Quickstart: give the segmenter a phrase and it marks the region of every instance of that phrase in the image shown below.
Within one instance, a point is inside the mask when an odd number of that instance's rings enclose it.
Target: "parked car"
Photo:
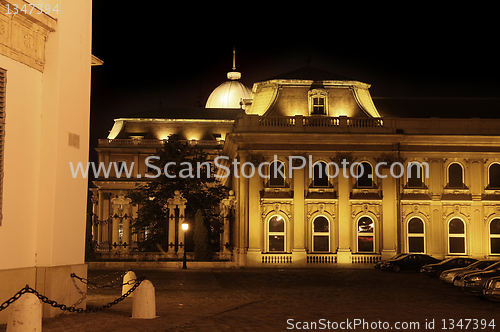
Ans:
[[[478,272],[493,270],[494,270],[498,267],[500,267],[500,260],[481,270],[479,270],[465,271],[457,274],[454,279],[453,284],[454,286],[462,288],[464,286],[465,278],[466,277],[471,274]]]
[[[499,261],[491,260],[479,260],[465,267],[459,268],[455,268],[443,271],[440,275],[439,279],[446,283],[453,283],[456,276],[460,274],[461,273],[469,272],[473,272],[478,270],[482,270]]]
[[[493,277],[488,280],[485,285],[483,291],[483,295],[490,300],[498,302],[500,302],[500,277]]]
[[[388,260],[381,260],[374,264],[374,268],[378,268],[380,269],[382,265],[386,263]],[[389,260],[392,260],[405,256],[410,255],[406,253],[400,253],[402,254],[398,254],[390,258]]]
[[[437,259],[428,255],[422,254],[411,254],[402,256],[395,259],[391,259],[386,262],[380,266],[380,270],[391,270],[395,272],[399,272],[402,270],[414,270],[418,271],[421,267],[425,265],[439,262],[440,260]]]
[[[442,271],[447,270],[453,268],[462,268],[467,266],[477,261],[477,259],[460,257],[453,258],[449,258],[442,261],[438,263],[424,265],[420,270],[420,273],[425,274],[431,277],[439,276]]]
[[[486,271],[484,270],[469,274],[464,277],[464,284],[462,290],[466,293],[476,295],[482,295],[484,287],[486,283],[490,278],[500,276],[500,265],[495,265],[495,267]]]

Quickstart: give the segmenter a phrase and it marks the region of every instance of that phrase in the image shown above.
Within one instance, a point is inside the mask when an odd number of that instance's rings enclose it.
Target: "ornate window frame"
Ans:
[[[308,97],[309,115],[328,116],[328,94],[327,90],[323,89],[313,89],[308,91]],[[322,106],[323,108],[323,112],[321,113],[316,113],[315,111],[315,107],[319,107]],[[315,103],[315,99],[316,99],[319,98],[323,101],[321,105],[316,105]]]
[[[287,245],[288,245],[287,236],[287,228],[288,230],[287,220],[284,216],[279,213],[273,213],[267,218],[265,226],[266,239],[265,240],[266,245],[266,249],[265,247],[267,253],[284,253],[288,252]],[[271,251],[270,248],[270,242],[269,240],[271,236],[283,236],[283,251]],[[282,232],[273,232],[269,230],[271,219],[273,218],[275,217],[279,218],[283,220],[284,227]]]
[[[422,254],[426,254],[426,225],[425,220],[418,216],[413,215],[409,217],[406,223],[406,242],[407,252],[409,253]],[[423,250],[422,252],[418,252],[410,251],[410,238],[423,238]],[[417,219],[421,221],[422,222],[423,232],[421,233],[410,233],[410,223],[413,219]]]
[[[363,214],[357,218],[355,223],[356,231],[355,230],[356,238],[356,252],[359,253],[375,253],[377,248],[376,243],[376,228],[375,219],[370,216],[366,214]],[[368,237],[372,237],[372,250],[370,251],[360,251],[359,244],[359,237],[361,236]],[[364,232],[359,230],[359,223],[363,218],[367,218],[371,220],[372,222],[372,231],[370,232]]]
[[[312,187],[315,188],[326,188],[330,187],[329,168],[329,167],[328,163],[322,160],[317,160],[317,161],[313,163],[313,170]],[[319,179],[316,178],[316,166],[321,167],[322,165],[322,177]],[[326,181],[326,185],[320,185],[321,180],[322,181]]]
[[[468,250],[467,239],[467,224],[464,219],[461,218],[457,216],[453,216],[448,220],[447,225],[446,231],[447,237],[447,249],[448,255],[467,255]],[[458,253],[460,252],[451,252],[450,240],[453,238],[463,238],[464,246],[464,252]],[[459,220],[463,223],[464,230],[463,233],[450,233],[450,226],[451,222],[456,219]]]
[[[500,252],[493,253],[492,250],[492,244],[491,246],[492,239],[499,239],[500,241],[500,234],[492,234],[491,232],[491,228],[492,222],[496,220],[500,220],[500,218],[496,217],[493,217],[488,223],[488,228],[489,242],[488,240],[489,254],[492,255],[496,256],[500,255]]]
[[[500,189],[500,186],[495,187],[491,186],[491,167],[495,165],[499,165],[497,166],[500,167],[500,162],[496,161],[493,161],[487,165],[487,175],[486,173],[487,178],[486,181],[487,185],[486,189],[492,190],[496,190]]]
[[[332,224],[329,217],[325,215],[321,214],[315,216],[312,221],[311,224],[311,248],[313,253],[330,253],[331,251],[332,246],[331,241],[331,228]],[[315,248],[315,241],[314,241],[316,236],[321,237],[328,237],[328,250],[326,251],[316,251]],[[314,225],[315,221],[319,218],[325,218],[328,223],[328,231],[324,232],[315,232],[314,227]]]
[[[466,189],[467,187],[465,183],[466,183],[465,174],[465,168],[463,164],[457,161],[453,161],[448,164],[446,168],[446,178],[447,182],[446,184],[446,188],[451,189]],[[450,186],[450,168],[455,164],[459,166],[461,169],[461,179],[462,181],[461,186]]]
[[[269,187],[280,188],[284,188],[286,185],[286,171],[287,171],[286,167],[286,163],[278,159],[274,160],[272,160],[269,164],[268,168],[269,176],[268,185]],[[273,166],[275,163],[279,163],[283,166],[278,168],[276,172],[277,177],[274,177],[274,171]],[[276,184],[277,183],[272,183],[273,181],[277,181],[278,179],[282,179],[282,183]],[[282,171],[282,172],[278,171],[281,167]],[[283,172],[284,177],[281,177],[281,176]]]
[[[406,173],[405,171],[406,187],[408,189],[427,189],[429,171],[429,167],[430,167],[428,163],[424,161],[425,162],[414,160],[412,161],[408,161],[406,164]],[[421,185],[419,186],[414,186],[410,184],[410,171],[413,179],[413,175],[418,171],[414,167],[415,164],[418,164],[420,168],[419,173],[420,171],[420,175]]]
[[[374,168],[372,162],[371,162],[367,160],[362,160],[358,162],[356,162],[356,177],[355,182],[356,188],[361,189],[368,189],[375,188],[375,175]],[[359,181],[360,177],[364,179],[365,174],[369,174],[368,178],[371,179],[371,185],[369,186],[360,186]],[[366,171],[364,165],[363,168],[363,172],[360,176],[359,173],[359,168],[364,164],[368,164],[371,168],[369,173]]]

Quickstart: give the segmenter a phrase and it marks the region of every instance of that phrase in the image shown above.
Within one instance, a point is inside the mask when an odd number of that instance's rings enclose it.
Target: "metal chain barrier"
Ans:
[[[77,306],[86,299],[87,293],[81,290],[77,284],[75,278],[72,278],[71,280],[77,291],[81,296],[81,298],[76,302],[72,305],[72,307],[76,307]],[[55,317],[59,317],[70,313],[67,311],[62,311],[61,313],[55,316]]]
[[[81,281],[82,283],[87,284],[88,289],[95,289],[109,287],[129,285],[133,284],[136,280],[136,279],[129,280],[129,282],[125,283],[118,283],[120,279],[121,281],[125,275],[129,270],[126,271],[123,271],[117,272],[121,274],[115,279],[111,281],[104,284],[100,284],[89,280],[91,278],[84,278],[80,277],[73,273],[70,276],[75,279],[75,278]],[[117,274],[116,272],[105,275],[100,276],[93,278],[99,280],[109,276]],[[94,285],[92,287],[88,286],[90,285]]]
[[[133,287],[120,297],[113,301],[109,303],[99,307],[89,309],[77,308],[74,306],[68,306],[64,304],[60,304],[55,301],[49,299],[45,296],[41,294],[34,289],[27,285],[10,298],[1,304],[0,305],[0,311],[5,309],[20,298],[23,294],[28,293],[32,293],[36,295],[42,302],[50,305],[53,307],[58,308],[64,311],[80,313],[87,313],[101,311],[105,309],[109,308],[117,304],[122,301],[129,296],[132,292],[136,290],[145,278],[145,276],[133,281],[135,282]]]

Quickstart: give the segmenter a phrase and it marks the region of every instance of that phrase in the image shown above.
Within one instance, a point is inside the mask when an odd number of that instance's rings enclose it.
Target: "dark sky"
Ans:
[[[226,80],[226,73],[232,67],[232,48],[236,46],[236,69],[242,73],[242,82],[250,87],[255,82],[300,68],[308,65],[334,73],[371,84],[372,97],[499,98],[498,67],[495,31],[486,25],[488,20],[480,20],[471,27],[463,18],[448,13],[447,16],[413,13],[416,19],[410,19],[405,11],[397,16],[393,10],[388,18],[372,14],[373,20],[359,19],[360,13],[323,8],[322,16],[324,24],[309,22],[301,18],[310,8],[289,9],[289,15],[282,11],[277,15],[258,16],[255,10],[232,9],[220,12],[214,7],[200,8],[191,4],[181,8],[169,5],[164,1],[150,1],[136,8],[132,5],[119,5],[110,1],[93,1],[93,54],[104,61],[104,65],[92,68],[91,143],[106,137],[115,117],[125,117],[136,112],[163,107],[194,107],[204,105],[211,91]]]

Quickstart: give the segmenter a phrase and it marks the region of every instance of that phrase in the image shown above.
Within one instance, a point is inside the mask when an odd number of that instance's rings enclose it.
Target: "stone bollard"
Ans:
[[[153,284],[148,280],[143,280],[141,284],[137,288],[134,292],[135,296],[133,297],[132,312],[132,318],[147,319],[151,319],[156,318],[155,291]]]
[[[12,304],[11,310],[8,316],[6,332],[40,332],[42,328],[42,305],[37,296],[31,293],[24,293],[17,301]]]
[[[128,271],[123,278],[122,295],[123,295],[126,293],[134,286],[135,282],[131,282],[130,284],[126,284],[131,280],[135,280],[137,279],[136,274],[132,271]],[[132,292],[129,296],[129,297],[133,297],[133,293],[135,292]]]

